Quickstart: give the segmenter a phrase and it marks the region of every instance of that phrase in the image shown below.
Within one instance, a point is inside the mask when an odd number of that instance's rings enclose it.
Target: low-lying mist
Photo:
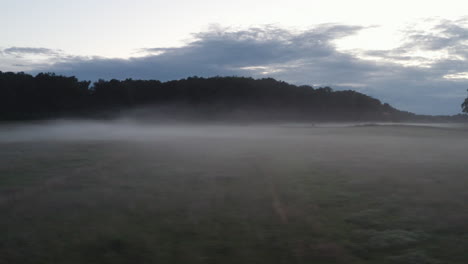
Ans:
[[[211,137],[244,138],[269,138],[274,137],[295,139],[293,138],[303,139],[303,137],[334,129],[341,134],[350,133],[350,137],[359,127],[363,130],[379,128],[385,135],[391,136],[396,127],[409,130],[413,128],[421,132],[434,133],[430,128],[446,129],[448,133],[456,131],[468,131],[468,125],[463,123],[411,123],[367,122],[332,122],[310,123],[296,122],[292,123],[282,122],[262,122],[258,123],[248,122],[225,122],[217,121],[213,122],[187,121],[179,120],[175,122],[135,119],[125,117],[112,120],[76,120],[70,119],[0,124],[0,142],[36,141],[41,140],[49,141],[104,140],[146,141],[159,140],[172,137],[196,137],[207,138]],[[344,131],[339,131],[340,127]]]
[[[435,164],[464,162],[468,141],[468,131],[463,124],[367,123],[241,123],[151,122],[124,118],[114,120],[99,121],[93,120],[59,120],[42,122],[4,125],[0,126],[0,144],[15,143],[29,143],[38,148],[52,143],[89,144],[101,144],[105,147],[130,145],[134,148],[142,147],[146,156],[163,148],[173,153],[175,159],[180,155],[186,157],[193,154],[196,160],[198,154],[206,156],[221,156],[227,153],[242,158],[245,153],[258,163],[268,158],[307,160],[318,162],[323,162],[332,168],[351,166],[360,169],[373,166],[378,173],[385,167],[390,167],[399,164],[420,164],[427,168]]]
[[[230,122],[174,122],[136,119],[126,116],[115,120],[63,120],[0,124],[0,137],[0,263],[47,263],[51,260],[61,263],[208,263],[460,263],[467,263],[468,257],[466,253],[468,212],[466,205],[468,130],[461,124],[330,123]]]

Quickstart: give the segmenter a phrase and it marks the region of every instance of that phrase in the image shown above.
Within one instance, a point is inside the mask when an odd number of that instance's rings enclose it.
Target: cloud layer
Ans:
[[[233,30],[217,27],[194,35],[194,40],[181,47],[171,48],[145,48],[140,50],[141,56],[128,59],[112,59],[96,57],[77,57],[65,56],[61,52],[42,48],[22,48],[16,47],[4,49],[0,56],[7,57],[12,55],[29,54],[40,54],[49,56],[47,63],[41,62],[32,63],[32,72],[51,71],[67,75],[74,75],[82,79],[97,80],[98,78],[111,79],[134,78],[167,80],[183,78],[194,75],[201,76],[232,75],[262,77],[272,77],[298,84],[329,85],[337,89],[353,89],[372,95],[401,109],[426,114],[454,114],[460,112],[460,105],[466,95],[468,84],[468,18],[453,21],[445,20],[431,20],[433,26],[428,29],[405,28],[406,39],[400,47],[391,50],[357,51],[338,51],[334,44],[335,40],[352,35],[367,28],[359,26],[324,24],[305,31],[292,31],[272,26],[258,27],[240,30]]]
[[[3,53],[8,54],[14,55],[31,54],[57,55],[59,53],[56,51],[51,49],[43,48],[22,47],[12,47],[3,50]]]

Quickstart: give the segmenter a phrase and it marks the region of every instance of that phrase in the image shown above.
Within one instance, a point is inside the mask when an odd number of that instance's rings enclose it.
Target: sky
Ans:
[[[67,0],[0,0],[0,71],[22,71],[30,73],[49,72],[75,76],[83,80],[134,78],[168,80],[185,78],[189,76],[248,76],[258,78],[270,77],[296,84],[306,84],[316,86],[330,86],[337,90],[351,89],[370,95],[399,109],[421,114],[456,114],[461,112],[461,104],[467,95],[468,79],[468,0],[423,1],[415,0],[373,1],[355,0],[351,1],[243,0],[234,1],[206,0],[193,1],[183,0],[162,1],[156,0],[92,0],[71,1]]]

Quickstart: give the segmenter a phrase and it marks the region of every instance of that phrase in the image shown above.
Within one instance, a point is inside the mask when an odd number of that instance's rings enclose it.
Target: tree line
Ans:
[[[298,86],[270,78],[258,79],[239,77],[212,77],[208,78],[194,77],[164,82],[156,80],[99,80],[93,83],[89,81],[81,81],[74,77],[61,76],[53,73],[40,73],[35,76],[24,73],[0,72],[0,120],[15,120],[72,116],[87,116],[106,111],[117,111],[150,105],[175,105],[189,109],[193,112],[202,112],[207,116],[241,112],[251,116],[258,114],[266,118],[326,119],[341,120],[362,120],[366,119],[383,120],[402,120],[416,118],[414,114],[396,109],[389,105],[369,96],[352,90],[334,91],[329,87]],[[464,101],[465,111],[468,107],[468,101]]]

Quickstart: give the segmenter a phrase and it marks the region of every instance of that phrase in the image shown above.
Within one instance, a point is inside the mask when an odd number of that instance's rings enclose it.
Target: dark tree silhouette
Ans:
[[[23,73],[0,72],[0,120],[12,120],[91,115],[97,114],[103,111],[112,112],[145,105],[158,106],[175,105],[180,109],[185,109],[202,117],[210,118],[215,117],[219,118],[232,117],[234,113],[252,118],[274,119],[327,120],[390,120],[394,121],[414,119],[419,117],[411,113],[398,110],[371,97],[352,90],[336,91],[329,87],[296,86],[270,78],[258,79],[239,77],[218,77],[204,78],[195,76],[184,79],[164,82],[153,80],[99,80],[91,85],[90,81],[80,81],[74,77],[59,76],[52,73],[41,73],[34,76]],[[465,100],[464,111],[468,109],[468,104]]]
[[[468,97],[467,97],[464,102],[463,102],[461,106],[462,106],[462,110],[464,113],[468,113]]]
[[[34,77],[30,75],[23,73],[0,72],[0,119],[20,119],[41,117],[58,115],[79,110],[85,108],[89,99],[89,81],[79,81],[74,77],[70,77],[58,76],[52,73],[40,73]]]

